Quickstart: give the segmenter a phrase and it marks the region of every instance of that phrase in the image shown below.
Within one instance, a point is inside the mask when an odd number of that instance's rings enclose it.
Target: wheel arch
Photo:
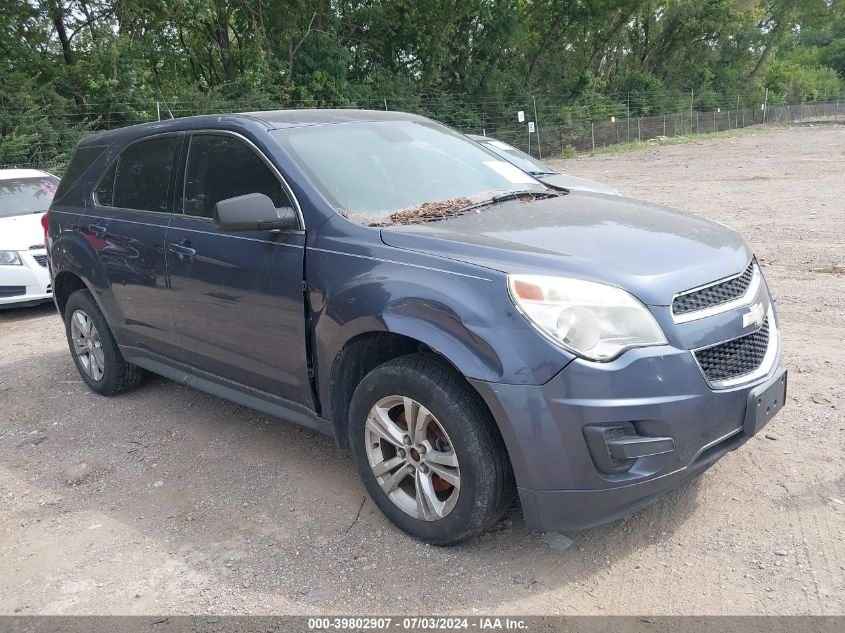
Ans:
[[[361,333],[348,340],[335,357],[330,372],[328,391],[328,406],[337,443],[344,448],[348,447],[347,429],[350,405],[354,391],[366,375],[377,367],[393,359],[408,355],[415,354],[428,358],[440,364],[460,379],[474,395],[495,428],[496,432],[500,433],[490,410],[482,397],[466,378],[464,374],[453,361],[423,341],[408,335],[389,331],[370,331]]]
[[[78,290],[90,290],[87,284],[77,274],[70,271],[61,271],[55,275],[53,284],[54,288],[53,292],[55,303],[58,309],[60,315],[64,320],[67,303],[71,295]]]
[[[98,306],[110,323],[118,308],[111,302],[108,291],[109,283],[105,269],[91,245],[76,232],[68,231],[55,238],[50,249],[50,258],[54,300],[63,319],[67,301],[73,292],[83,289],[89,290]]]

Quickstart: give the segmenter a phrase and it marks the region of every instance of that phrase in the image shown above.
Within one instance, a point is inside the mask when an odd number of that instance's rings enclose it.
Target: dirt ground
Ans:
[[[425,546],[392,528],[367,498],[346,452],[338,450],[328,438],[153,376],[136,391],[110,400],[93,394],[80,381],[67,350],[62,326],[51,306],[0,313],[0,553],[0,613],[43,614],[495,613],[546,614],[845,614],[845,454],[845,127],[815,126],[566,161],[567,172],[616,184],[624,194],[688,209],[738,229],[754,247],[779,305],[791,391],[787,406],[763,433],[718,463],[699,480],[625,520],[570,535],[575,544],[562,552],[525,529],[518,507],[493,532],[451,550]]]

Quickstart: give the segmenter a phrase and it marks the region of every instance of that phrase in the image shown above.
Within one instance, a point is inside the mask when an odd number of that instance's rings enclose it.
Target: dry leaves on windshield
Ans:
[[[459,210],[472,204],[471,200],[464,197],[435,202],[428,202],[411,209],[407,209],[393,213],[390,217],[391,223],[398,224],[409,224],[420,223],[453,215]]]

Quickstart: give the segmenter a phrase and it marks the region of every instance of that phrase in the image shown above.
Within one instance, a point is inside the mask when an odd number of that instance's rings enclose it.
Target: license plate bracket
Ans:
[[[744,431],[747,436],[752,436],[759,432],[778,412],[784,406],[787,390],[787,369],[780,369],[773,379],[751,391],[748,398],[744,424]]]

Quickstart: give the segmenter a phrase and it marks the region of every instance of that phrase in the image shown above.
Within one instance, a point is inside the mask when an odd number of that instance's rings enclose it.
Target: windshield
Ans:
[[[46,212],[54,196],[58,182],[57,178],[50,176],[19,178],[0,180],[0,217],[8,217],[12,216]]]
[[[518,168],[531,174],[552,174],[557,173],[547,166],[525,153],[503,142],[494,139],[478,140],[478,142],[499,156],[518,167]]]
[[[546,186],[462,136],[432,121],[398,121],[358,122],[300,127],[276,130],[271,133],[292,156],[338,212],[354,221],[365,224],[377,224],[402,211],[416,210],[427,203],[449,201],[469,204],[512,192],[546,192]]]

